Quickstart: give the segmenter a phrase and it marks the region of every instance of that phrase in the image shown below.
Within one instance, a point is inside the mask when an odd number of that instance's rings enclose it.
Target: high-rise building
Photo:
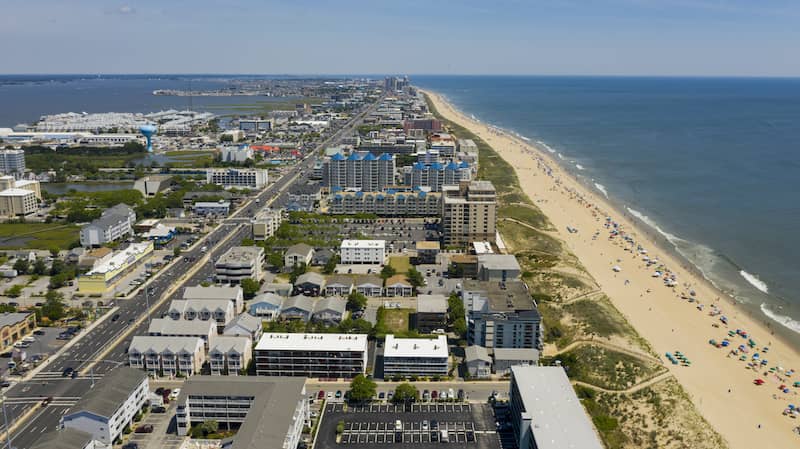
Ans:
[[[376,157],[371,153],[362,154],[355,152],[346,157],[340,153],[335,154],[326,162],[323,176],[325,184],[332,190],[336,188],[365,191],[380,191],[394,184],[395,166],[394,156],[386,153]]]
[[[497,196],[493,184],[489,181],[471,181],[469,182],[462,182],[457,185],[448,185],[442,186],[443,201],[442,218],[443,240],[446,245],[460,245],[475,241],[495,241]]]
[[[448,185],[456,185],[463,181],[469,181],[471,177],[471,171],[468,163],[464,162],[461,163],[451,162],[445,165],[438,162],[434,162],[430,164],[425,164],[421,162],[417,162],[412,166],[411,175],[411,188],[424,187],[428,187],[432,191],[436,192],[441,191],[443,186]]]
[[[17,150],[11,149],[9,150],[4,150],[0,151],[0,174],[5,174],[18,176],[24,173],[25,169],[25,156],[23,150]]]
[[[217,184],[227,188],[231,187],[238,188],[261,189],[267,184],[268,180],[267,170],[261,169],[209,169],[206,173],[207,183],[212,184]]]

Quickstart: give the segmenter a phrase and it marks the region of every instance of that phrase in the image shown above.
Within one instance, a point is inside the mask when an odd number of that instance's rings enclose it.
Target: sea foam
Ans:
[[[603,194],[607,199],[609,198],[608,193],[604,185],[600,184],[595,182],[594,185],[599,191],[603,193]]]
[[[552,153],[556,153],[556,150],[554,149],[544,142],[540,140],[538,140],[535,142],[545,148],[548,152]]]
[[[581,164],[577,164],[576,162],[575,167],[579,170],[585,170],[585,169]]]
[[[763,302],[760,306],[761,311],[767,316],[776,322],[789,329],[795,332],[800,333],[800,321],[795,320],[788,316],[777,313],[768,308],[767,304]]]
[[[640,212],[629,207],[626,207],[629,213],[643,222],[649,226],[654,229],[671,243],[674,245],[678,245],[678,244],[686,241],[675,235],[665,231],[653,220],[649,217]]]
[[[753,286],[757,289],[765,294],[769,292],[768,285],[764,281],[760,280],[757,276],[750,273],[744,270],[740,270],[739,274]]]

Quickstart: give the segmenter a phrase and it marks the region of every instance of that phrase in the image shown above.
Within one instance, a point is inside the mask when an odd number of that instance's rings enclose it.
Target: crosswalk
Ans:
[[[72,380],[72,376],[63,376],[63,373],[60,371],[41,371],[28,381],[26,382],[32,382],[54,380]],[[93,379],[97,381],[103,377],[103,373],[96,373],[92,374],[87,372],[88,373],[80,373],[75,379],[84,379],[86,380]]]
[[[70,407],[76,404],[80,397],[55,397],[33,396],[25,396],[23,397],[7,397],[4,402],[6,406],[33,404],[38,404],[48,399],[49,399],[48,406],[53,406]]]

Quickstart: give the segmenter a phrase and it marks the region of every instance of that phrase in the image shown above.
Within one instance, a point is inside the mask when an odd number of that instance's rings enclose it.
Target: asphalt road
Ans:
[[[172,285],[180,275],[189,271],[193,265],[200,262],[205,254],[199,249],[206,245],[210,253],[208,260],[196,273],[183,282],[183,286],[196,285],[213,275],[213,261],[233,246],[239,245],[242,239],[250,236],[249,220],[260,209],[274,202],[279,204],[286,196],[286,191],[292,183],[310,173],[314,163],[315,156],[322,148],[338,141],[341,136],[352,132],[376,105],[372,105],[357,115],[347,124],[327,139],[319,144],[316,149],[283,176],[265,189],[257,197],[259,201],[252,200],[245,206],[223,221],[190,251],[185,252],[163,271],[158,273],[147,286],[149,293],[145,294],[143,288],[134,298],[114,300],[119,317],[115,320],[107,319],[82,337],[71,348],[52,360],[46,368],[31,379],[13,386],[5,394],[5,413],[9,422],[14,423],[31,408],[38,408],[34,415],[11,434],[11,446],[20,449],[29,449],[45,432],[55,430],[61,418],[78,399],[92,387],[92,381],[118,366],[127,364],[127,350],[133,335],[146,335],[149,320],[144,320],[125,340],[117,341],[148,309],[147,305],[156,302]],[[150,313],[151,318],[161,317],[167,312],[170,300],[164,302]],[[80,372],[76,379],[62,377],[62,373],[68,366]],[[96,358],[112,343],[111,351],[100,361]],[[5,431],[5,418],[0,415],[0,432]],[[41,406],[41,401],[49,397],[54,398],[48,406]],[[178,298],[183,292],[179,287],[169,300]],[[89,373],[84,369],[94,361],[93,368]],[[223,244],[218,243],[233,232],[233,235]]]

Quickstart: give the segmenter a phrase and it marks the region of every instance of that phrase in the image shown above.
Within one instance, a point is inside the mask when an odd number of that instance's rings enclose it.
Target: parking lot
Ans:
[[[496,431],[495,421],[491,407],[487,404],[413,404],[409,406],[390,404],[373,404],[353,406],[338,403],[326,405],[315,446],[321,449],[332,449],[343,445],[366,449],[374,447],[433,448],[444,444],[480,449],[501,448],[500,439]],[[337,444],[336,428],[341,421],[343,428]]]

